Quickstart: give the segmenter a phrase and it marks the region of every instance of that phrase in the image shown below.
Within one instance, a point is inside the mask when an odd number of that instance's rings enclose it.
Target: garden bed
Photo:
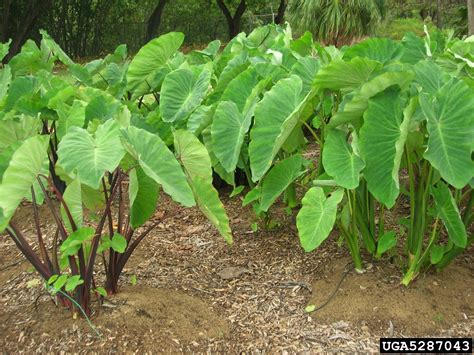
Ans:
[[[175,216],[159,225],[143,242],[132,257],[121,280],[122,291],[115,297],[107,298],[103,307],[91,319],[101,334],[98,338],[83,319],[73,320],[69,312],[55,307],[43,287],[36,281],[39,277],[22,258],[11,239],[2,236],[0,243],[0,281],[3,285],[0,294],[0,347],[6,352],[31,351],[147,351],[226,351],[237,352],[253,350],[282,351],[378,351],[378,338],[382,336],[472,336],[474,313],[472,308],[473,286],[473,249],[467,251],[442,273],[421,275],[407,288],[400,286],[400,269],[386,260],[368,265],[367,270],[362,276],[351,271],[347,274],[334,298],[326,307],[309,315],[304,310],[308,304],[318,305],[324,302],[337,286],[350,259],[345,248],[337,248],[335,234],[314,253],[304,253],[301,249],[294,223],[283,213],[277,213],[283,226],[273,231],[252,233],[253,214],[249,208],[242,208],[240,199],[223,199],[233,226],[235,244],[229,248],[208,221],[195,209],[184,210],[162,195],[156,217],[173,212]],[[24,205],[14,217],[22,230],[31,230],[33,226],[32,206]],[[48,234],[48,221],[46,217],[42,222]],[[136,276],[136,285],[131,284]]]

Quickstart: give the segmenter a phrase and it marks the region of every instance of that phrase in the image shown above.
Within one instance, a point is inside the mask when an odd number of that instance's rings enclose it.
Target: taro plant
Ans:
[[[336,220],[340,231],[345,238],[357,269],[363,268],[360,252],[360,242],[370,254],[377,258],[389,250],[395,250],[404,230],[407,230],[405,250],[407,255],[402,283],[408,285],[425,266],[434,265],[439,269],[444,267],[471,242],[466,233],[472,219],[472,181],[474,175],[472,158],[474,117],[472,113],[474,94],[469,87],[470,78],[443,70],[437,63],[446,64],[440,39],[435,43],[427,33],[425,40],[408,35],[403,43],[380,39],[370,39],[345,50],[343,59],[335,59],[318,72],[314,84],[322,90],[330,90],[343,99],[327,124],[324,142],[323,163],[328,179],[318,179],[303,200],[303,206],[297,220],[303,247],[307,250],[315,249],[326,239]],[[385,222],[388,213],[393,217],[397,217],[400,201],[409,200],[409,217],[399,219],[399,230]],[[343,203],[338,215],[337,203]],[[325,195],[335,188],[330,197]]]
[[[257,29],[246,37],[240,36],[226,47],[218,63],[227,60],[228,56],[235,55],[228,62],[218,79],[215,91],[211,94],[209,103],[220,98],[210,125],[211,140],[212,145],[208,144],[216,157],[218,167],[222,167],[226,174],[231,174],[231,180],[236,167],[242,170],[251,189],[243,200],[244,205],[252,204],[256,215],[262,219],[267,227],[271,227],[275,222],[268,214],[269,209],[282,193],[287,207],[292,209],[298,205],[296,194],[296,184],[303,176],[307,161],[300,156],[306,144],[303,127],[311,116],[316,100],[312,86],[312,81],[320,65],[318,60],[312,57],[312,39],[308,35],[296,40],[292,39],[289,27],[284,30],[273,25]],[[228,75],[234,72],[239,73],[226,84]],[[220,85],[225,87],[221,95],[219,92]]]
[[[0,229],[12,238],[20,250],[58,297],[60,302],[74,310],[80,309],[87,315],[91,314],[91,303],[94,294],[99,297],[117,292],[120,275],[133,252],[159,221],[149,222],[156,209],[160,187],[177,202],[186,207],[197,205],[228,243],[232,243],[232,235],[227,215],[212,182],[211,158],[203,145],[191,132],[166,130],[171,137],[164,135],[160,125],[144,117],[143,112],[146,98],[142,95],[135,107],[132,93],[125,90],[133,87],[133,81],[125,86],[126,63],[116,64],[125,60],[122,47],[106,58],[82,66],[74,63],[44,32],[43,45],[48,50],[40,51],[30,43],[2,69],[2,87],[0,99],[0,124],[2,128],[0,139]],[[31,201],[35,223],[34,232],[36,238],[34,245],[14,221],[15,211],[25,198]],[[39,207],[44,201],[51,212],[56,232],[50,236],[41,227],[43,218]],[[57,75],[51,71],[56,57],[63,62],[68,70]],[[167,114],[178,117],[183,109],[168,103]],[[166,47],[171,36],[156,39]],[[97,273],[98,259],[102,261],[103,273]],[[162,104],[157,98],[155,105]],[[50,53],[44,58],[42,53]]]
[[[310,117],[316,100],[311,85],[320,62],[309,55],[313,50],[311,37],[305,36],[296,40],[291,39],[291,30],[272,25],[256,29],[250,35],[241,34],[235,38],[219,53],[219,42],[211,42],[206,49],[185,55],[177,52],[183,40],[182,34],[171,33],[151,41],[140,50],[130,64],[127,74],[127,89],[131,100],[146,118],[136,124],[161,136],[168,146],[173,143],[172,130],[188,130],[203,143],[208,152],[214,173],[222,180],[234,187],[234,194],[242,191],[244,184],[251,189],[244,200],[244,204],[252,203],[256,214],[269,225],[273,223],[268,215],[269,208],[283,192],[288,206],[295,207],[298,203],[295,193],[295,184],[304,169],[301,153],[305,145],[303,126]],[[281,172],[292,169],[284,179],[279,178]]]
[[[33,41],[27,42],[20,53],[12,59],[3,68],[0,94],[0,98],[5,100],[1,110],[2,115],[1,128],[0,147],[5,148],[14,142],[36,134],[49,135],[48,167],[50,175],[56,187],[60,192],[64,194],[65,184],[57,175],[54,167],[58,159],[57,152],[59,142],[71,127],[75,126],[79,127],[86,126],[92,121],[97,124],[115,116],[122,116],[121,121],[126,121],[128,110],[108,92],[120,85],[115,83],[121,81],[112,76],[111,72],[119,76],[122,69],[118,66],[125,59],[126,51],[123,46],[119,47],[113,55],[109,55],[105,59],[87,67],[94,67],[90,71],[97,71],[100,79],[108,82],[110,86],[104,85],[98,81],[94,81],[88,70],[73,62],[51,38],[46,32],[42,31],[42,37],[39,49]],[[60,60],[68,69],[71,75],[54,75],[53,70],[56,60]],[[90,87],[81,86],[85,81]],[[97,91],[93,86],[102,89]]]
[[[72,129],[61,141],[58,151],[58,167],[67,185],[64,195],[60,193],[47,175],[43,175],[48,151],[48,136],[37,135],[26,139],[14,152],[3,175],[0,187],[1,225],[44,279],[56,289],[71,292],[70,296],[82,307],[86,314],[90,314],[90,295],[93,290],[100,295],[111,294],[118,292],[118,281],[123,268],[137,246],[160,220],[141,228],[154,213],[158,197],[159,186],[184,206],[193,206],[196,200],[203,211],[216,226],[230,244],[232,238],[227,216],[215,189],[211,186],[210,161],[204,147],[177,132],[177,145],[186,175],[173,154],[157,136],[134,127],[130,127],[121,131],[114,120],[109,120],[92,134],[81,128]],[[35,253],[27,238],[11,219],[19,203],[31,191],[36,233],[40,256]],[[47,241],[41,229],[41,219],[34,191],[35,183],[40,186],[56,225],[56,232],[50,243],[52,253],[48,253]],[[105,289],[97,285],[94,275],[97,257],[101,257],[105,274]],[[93,224],[84,219],[85,205],[92,209],[94,203],[98,204],[98,222]],[[50,188],[59,203],[59,211],[49,192]],[[129,182],[128,195],[123,183],[126,178]],[[201,146],[199,160],[195,160],[196,150]],[[59,295],[62,302],[68,305],[68,300]],[[49,187],[42,184],[49,181]]]

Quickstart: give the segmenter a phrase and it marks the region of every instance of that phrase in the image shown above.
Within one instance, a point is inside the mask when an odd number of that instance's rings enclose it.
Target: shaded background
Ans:
[[[12,38],[10,57],[19,51],[28,38],[39,40],[39,29],[43,28],[56,40],[69,55],[75,58],[96,57],[112,51],[118,44],[126,43],[130,53],[134,53],[151,38],[170,31],[180,31],[186,34],[186,46],[198,46],[215,39],[225,41],[242,31],[248,32],[258,26],[272,22],[283,23],[288,20],[297,34],[309,30],[319,39],[327,43],[342,44],[350,41],[363,35],[387,36],[399,39],[406,31],[423,32],[423,24],[453,29],[456,35],[462,36],[468,33],[468,9],[473,7],[474,0],[3,0],[0,4],[0,39],[3,43]],[[360,31],[353,23],[357,17],[363,25],[370,20],[370,25]],[[344,33],[342,37],[334,31]],[[332,32],[327,28],[337,28]]]

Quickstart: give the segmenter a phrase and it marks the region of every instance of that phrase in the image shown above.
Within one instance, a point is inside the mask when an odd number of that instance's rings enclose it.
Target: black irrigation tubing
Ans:
[[[311,313],[318,311],[322,309],[326,306],[332,301],[340,287],[342,283],[345,279],[349,273],[353,268],[349,268],[344,271],[343,272],[342,276],[334,290],[332,294],[319,306],[314,309]],[[349,263],[345,266],[347,267],[350,263]]]

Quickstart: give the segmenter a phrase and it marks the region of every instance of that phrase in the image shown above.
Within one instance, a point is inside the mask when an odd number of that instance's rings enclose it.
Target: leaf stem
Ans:
[[[320,146],[321,148],[323,145],[323,144],[320,138],[311,126],[305,121],[300,121],[309,131],[310,133]]]

